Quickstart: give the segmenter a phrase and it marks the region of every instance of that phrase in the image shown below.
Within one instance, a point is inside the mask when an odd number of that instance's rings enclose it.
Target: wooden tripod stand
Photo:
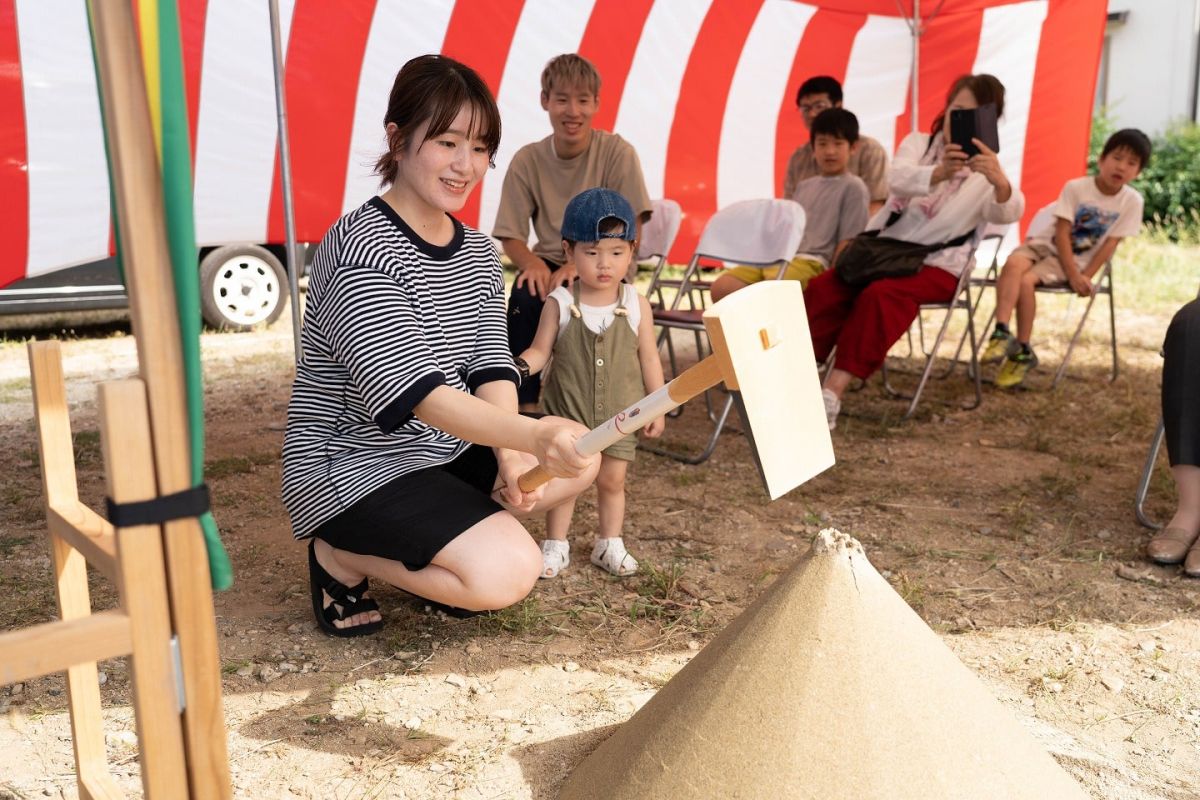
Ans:
[[[41,467],[60,620],[0,635],[0,683],[12,683],[65,669],[79,792],[82,798],[121,798],[106,764],[96,661],[128,655],[131,659],[132,693],[146,798],[226,797],[230,794],[224,728],[221,718],[219,678],[201,686],[194,708],[185,689],[179,643],[211,642],[202,664],[189,665],[189,673],[219,676],[214,631],[189,630],[184,616],[172,621],[171,590],[164,534],[169,525],[144,525],[117,530],[79,500],[59,344],[53,341],[30,343],[29,352]],[[140,379],[101,383],[98,394],[107,493],[117,504],[150,499],[158,495],[146,390]],[[92,612],[86,570],[89,564],[118,586],[120,601],[118,609]],[[192,561],[201,581],[207,581],[205,561]],[[200,713],[206,704],[211,709],[215,698],[216,719]]]
[[[55,342],[29,346],[49,528],[61,620],[0,635],[0,683],[66,670],[79,791],[84,799],[121,797],[106,765],[96,661],[123,655],[131,656],[133,697],[145,793],[148,798],[229,798],[231,794],[208,558],[197,517],[116,529],[79,501],[60,353]],[[132,7],[129,2],[93,2],[90,9],[117,220],[141,378],[102,384],[99,390],[102,441],[109,497],[119,505],[182,492],[192,486],[181,342],[163,208],[163,193]],[[120,608],[92,614],[87,582],[87,563],[105,575],[119,588]]]

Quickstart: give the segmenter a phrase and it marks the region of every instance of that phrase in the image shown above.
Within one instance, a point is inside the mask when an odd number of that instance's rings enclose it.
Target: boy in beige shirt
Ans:
[[[591,63],[576,54],[563,54],[551,60],[542,73],[541,105],[548,113],[553,133],[540,141],[526,145],[516,152],[505,176],[493,234],[518,271],[508,304],[508,342],[515,357],[532,344],[545,299],[557,285],[569,286],[574,278],[574,269],[564,262],[560,231],[564,210],[569,200],[584,189],[599,187],[616,190],[629,200],[642,224],[650,218],[651,205],[637,155],[632,145],[618,135],[592,128],[592,118],[599,106],[600,77]],[[536,410],[541,381],[535,376],[521,385],[518,394],[522,410]],[[531,220],[536,241],[531,250],[528,244]]]

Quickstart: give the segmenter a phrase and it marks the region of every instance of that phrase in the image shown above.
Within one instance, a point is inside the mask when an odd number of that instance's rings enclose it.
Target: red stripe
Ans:
[[[21,65],[14,0],[0,0],[0,197],[4,197],[6,209],[0,217],[0,287],[25,277],[28,257],[29,213],[28,160]]]
[[[207,0],[182,0],[178,8],[186,99],[189,117],[189,138],[194,170],[196,150],[196,141],[203,56],[203,47],[207,6]]]
[[[593,127],[611,131],[615,123],[626,80],[647,18],[654,0],[597,0],[588,22],[578,50],[579,54],[593,63],[602,78],[600,107],[593,118]]]
[[[739,58],[763,0],[715,0],[702,24],[693,47],[682,82],[669,141],[664,175],[665,195],[679,202],[684,211],[682,224],[673,251],[673,258],[682,255],[684,261],[693,252],[705,223],[717,208],[716,179],[721,130],[730,87]]]
[[[867,20],[866,15],[841,13],[820,9],[809,20],[795,53],[785,95],[781,100],[776,133],[775,164],[775,186],[782,190],[788,160],[794,151],[808,141],[809,136],[796,102],[796,92],[806,79],[819,75],[829,75],[843,83],[854,39]]]
[[[298,0],[294,11],[288,40],[285,82],[297,241],[318,241],[341,213],[357,92],[365,49],[375,6],[374,0],[346,4],[334,15],[322,0]],[[268,242],[282,242],[285,238],[280,178],[280,159],[276,152],[267,228]]]
[[[832,11],[894,17],[911,16],[914,0],[849,0],[811,0],[814,4],[819,3],[822,8]],[[980,11],[987,8],[1024,2],[1028,0],[949,0],[945,13],[958,13]],[[928,18],[932,10],[942,7],[942,3],[932,0],[923,0],[922,5],[922,18]]]
[[[524,0],[476,0],[472,2],[458,2],[453,9],[442,48],[442,53],[472,67],[486,82],[493,94],[497,95]],[[457,217],[465,224],[478,227],[482,189],[482,181],[470,196]],[[502,180],[503,176],[490,173],[483,180]]]
[[[1093,100],[1107,12],[1106,0],[1051,0],[1043,23],[1033,85],[1021,181],[1026,200],[1025,212],[1021,225],[1023,234],[1036,211],[1055,199],[1066,181],[1085,173]]]
[[[934,118],[943,111],[946,104],[946,95],[955,79],[972,72],[977,54],[983,19],[982,11],[964,13],[940,14],[927,24],[920,42],[920,61],[918,130],[928,132],[931,128]],[[897,146],[911,130],[911,77],[904,112],[896,119],[895,140]]]

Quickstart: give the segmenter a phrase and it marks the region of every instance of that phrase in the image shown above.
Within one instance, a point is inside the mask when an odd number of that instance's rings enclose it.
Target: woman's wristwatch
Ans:
[[[530,377],[530,368],[527,362],[522,357],[515,357],[514,362],[520,376],[521,384],[524,384]]]

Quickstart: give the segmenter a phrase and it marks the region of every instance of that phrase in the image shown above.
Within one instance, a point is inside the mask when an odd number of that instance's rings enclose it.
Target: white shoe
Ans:
[[[638,569],[638,562],[628,553],[621,537],[600,538],[595,541],[590,562],[616,576],[625,577],[635,574]]]
[[[840,412],[841,403],[839,397],[832,391],[828,389],[822,389],[822,396],[829,430],[833,431],[836,427],[837,418]]]
[[[568,541],[562,540],[547,539],[542,542],[543,570],[539,577],[547,579],[556,577],[562,569],[566,568],[570,562],[570,546]]]

